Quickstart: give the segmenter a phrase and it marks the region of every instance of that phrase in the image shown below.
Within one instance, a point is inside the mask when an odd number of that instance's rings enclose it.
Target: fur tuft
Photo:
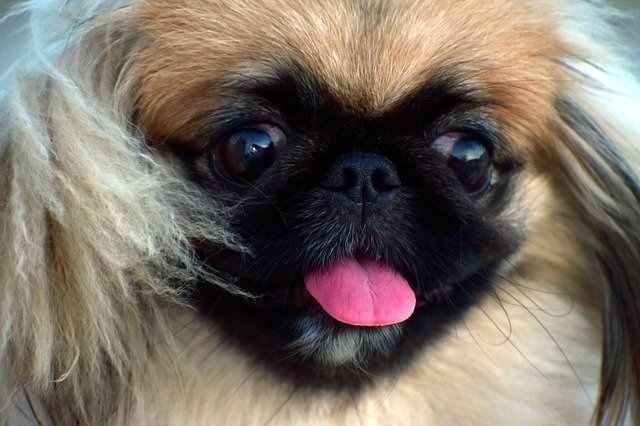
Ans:
[[[210,343],[197,349],[216,354],[219,342],[196,319],[192,339],[185,344],[177,327],[190,328],[190,308],[183,301],[191,283],[202,281],[235,293],[243,293],[233,283],[199,263],[191,247],[194,241],[206,241],[209,246],[225,246],[241,252],[251,252],[228,227],[229,213],[186,178],[186,171],[163,147],[155,147],[147,140],[147,129],[137,128],[144,76],[139,75],[136,61],[149,54],[140,19],[153,20],[147,0],[28,1],[10,16],[27,14],[31,48],[25,57],[0,79],[0,414],[24,389],[42,400],[59,424],[127,424],[143,419],[151,424],[162,416],[148,403],[154,401],[165,410],[173,402],[167,383],[180,384],[185,377],[193,386],[179,399],[175,416],[206,412],[206,390],[239,386],[233,380],[255,367],[245,361],[229,362],[236,355],[221,355],[198,377],[200,365],[209,357],[193,349],[196,338]],[[514,11],[522,9],[533,16],[527,24],[557,28],[546,47],[558,44],[563,55],[548,59],[557,80],[545,87],[558,98],[550,119],[543,121],[551,129],[528,129],[547,138],[534,141],[541,158],[533,159],[575,245],[566,244],[581,258],[555,278],[579,283],[600,295],[604,339],[599,393],[592,422],[599,425],[631,423],[640,419],[640,85],[623,58],[629,53],[613,48],[619,45],[608,21],[623,19],[617,12],[603,13],[603,2],[512,0]],[[413,370],[431,378],[434,388],[446,390],[450,384],[437,382],[441,371],[458,378],[462,384],[469,377],[499,376],[490,362],[487,369],[463,370],[470,367],[461,355],[456,363],[441,362],[464,351],[435,346],[432,364]],[[429,400],[417,379],[408,377],[398,394],[433,418],[441,402],[438,394]],[[267,394],[264,406],[280,408],[280,384],[271,395],[271,379],[256,380],[254,398],[259,390]],[[313,408],[318,419],[337,417],[342,406],[324,401]],[[346,336],[326,364],[338,361],[357,336]],[[331,56],[324,66],[339,80],[339,58]],[[305,396],[299,396],[299,417],[312,405]],[[560,268],[540,267],[539,281]],[[510,399],[509,389],[495,394],[497,402]],[[362,403],[365,411],[375,413],[373,403]],[[535,93],[535,81],[520,93]],[[481,401],[467,410],[482,412]],[[300,343],[317,349],[318,341]],[[555,218],[541,214],[549,225]],[[460,379],[460,371],[474,373]],[[249,414],[237,410],[239,420]]]
[[[54,3],[30,2],[24,8],[31,13],[32,50],[23,63],[28,72],[17,69],[4,79],[9,89],[3,102],[3,147],[0,182],[0,359],[12,365],[17,378],[2,385],[21,383],[33,387],[38,395],[51,394],[81,416],[82,423],[95,424],[135,403],[130,392],[139,385],[148,359],[156,352],[169,349],[170,336],[164,316],[164,305],[179,301],[185,285],[199,278],[234,290],[195,261],[189,244],[194,239],[238,247],[236,240],[224,227],[224,211],[203,203],[199,190],[185,182],[159,153],[151,151],[132,122],[135,84],[127,73],[129,62],[139,48],[126,5],[85,2],[78,13],[75,3],[63,6]],[[150,335],[167,337],[164,342],[148,340]],[[104,389],[112,389],[114,394],[105,399]],[[48,32],[52,25],[61,31]]]

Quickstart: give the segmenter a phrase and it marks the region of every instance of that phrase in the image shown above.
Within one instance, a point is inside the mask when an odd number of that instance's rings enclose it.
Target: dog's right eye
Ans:
[[[237,129],[220,142],[216,143],[212,150],[210,161],[213,171],[240,182],[250,182],[256,179],[266,171],[276,160],[279,154],[286,143],[286,135],[279,127],[268,124],[259,124],[259,125]]]

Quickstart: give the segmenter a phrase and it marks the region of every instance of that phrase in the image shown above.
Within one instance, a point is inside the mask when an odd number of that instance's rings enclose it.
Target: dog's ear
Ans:
[[[559,196],[566,198],[573,208],[569,218],[576,238],[583,247],[593,268],[590,280],[584,285],[591,285],[599,291],[602,313],[603,346],[599,394],[593,419],[597,425],[630,424],[640,421],[640,80],[631,71],[637,68],[630,59],[638,56],[623,34],[625,28],[636,28],[638,22],[628,13],[605,7],[599,2],[570,2],[560,5],[553,1],[557,19],[558,36],[566,49],[566,56],[557,61],[561,69],[561,92],[556,103],[558,122],[551,124],[557,132],[557,141],[549,141],[545,166],[554,174]]]
[[[187,183],[170,161],[146,145],[143,134],[133,124],[137,78],[128,67],[139,46],[131,11],[117,7],[112,10],[83,11],[52,39],[35,40],[27,69],[4,80],[5,92],[0,105],[0,365],[8,366],[13,377],[1,382],[28,385],[40,396],[55,388],[55,396],[65,402],[59,406],[84,416],[87,424],[96,424],[101,415],[112,414],[113,407],[125,408],[130,401],[115,392],[130,391],[137,385],[135,374],[144,374],[146,359],[163,344],[149,340],[171,335],[157,328],[162,326],[159,304],[171,300],[182,289],[166,285],[173,280],[184,284],[194,279],[215,280],[215,276],[197,267],[190,249],[191,239],[209,240],[221,244],[234,244],[221,210]],[[48,10],[31,10],[31,31],[36,37],[49,22]],[[56,16],[64,16],[72,6],[50,12]],[[62,49],[51,56],[50,47]]]
[[[561,195],[566,196],[573,209],[572,218],[576,236],[591,258],[594,274],[592,284],[601,292],[603,333],[603,353],[599,396],[594,421],[598,425],[621,424],[640,417],[640,174],[640,87],[636,79],[615,67],[606,69],[584,64],[574,65],[568,66],[573,83],[569,83],[557,104],[559,143],[552,144],[551,155],[547,160],[555,172]]]
[[[2,152],[0,161],[0,356],[13,374],[13,385],[29,386],[36,395],[52,394],[66,401],[69,412],[84,410],[87,423],[94,423],[97,416],[108,414],[113,408],[102,393],[108,383],[109,392],[117,392],[129,383],[132,373],[144,366],[140,361],[148,351],[146,327],[141,312],[156,309],[150,299],[135,296],[140,292],[157,293],[153,279],[142,265],[164,245],[177,243],[157,240],[163,236],[150,229],[163,221],[165,230],[173,223],[163,201],[158,195],[156,179],[147,170],[155,168],[151,158],[145,156],[140,140],[131,132],[127,117],[113,92],[115,88],[107,61],[117,61],[116,55],[94,40],[81,37],[53,62],[40,58],[28,73],[6,79],[7,91],[2,102]],[[62,424],[72,420],[63,413],[55,413]],[[135,288],[132,284],[135,275],[141,285]],[[177,233],[170,229],[165,235],[173,238]]]

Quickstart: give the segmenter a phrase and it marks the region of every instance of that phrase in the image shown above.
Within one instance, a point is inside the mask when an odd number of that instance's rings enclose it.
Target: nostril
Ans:
[[[371,184],[374,190],[379,193],[388,192],[399,187],[401,183],[396,173],[390,172],[384,168],[376,168],[371,175]]]
[[[337,188],[340,190],[345,191],[355,187],[358,185],[359,177],[358,172],[354,168],[348,167],[343,170],[343,184],[341,188]]]
[[[328,178],[325,179],[322,185],[325,189],[338,192],[342,192],[347,191],[357,186],[358,186],[359,176],[358,171],[351,167],[340,167],[338,171],[335,171],[329,174]]]
[[[402,186],[394,164],[387,158],[377,154],[358,152],[341,155],[330,165],[320,186],[326,190],[341,193],[357,203],[380,201],[389,201],[391,195],[396,194],[394,190]],[[379,196],[384,194],[384,198]]]

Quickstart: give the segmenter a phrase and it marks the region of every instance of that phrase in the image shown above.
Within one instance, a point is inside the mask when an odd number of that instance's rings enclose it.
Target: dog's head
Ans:
[[[15,191],[2,208],[8,258],[18,264],[0,270],[13,281],[50,282],[45,270],[69,287],[52,290],[55,301],[73,293],[79,318],[52,310],[78,331],[86,318],[98,316],[93,332],[65,333],[70,342],[79,338],[104,349],[96,357],[117,364],[129,350],[127,332],[142,341],[149,324],[124,332],[117,319],[135,324],[160,318],[162,307],[149,300],[163,293],[193,305],[238,346],[268,367],[310,383],[326,379],[344,385],[363,377],[362,372],[390,370],[433,341],[471,306],[492,292],[497,282],[513,279],[515,272],[540,277],[569,277],[585,286],[577,291],[604,294],[605,354],[600,418],[624,415],[640,380],[637,353],[639,287],[634,281],[639,256],[637,152],[629,139],[638,134],[633,111],[609,111],[598,95],[620,86],[606,71],[590,63],[606,52],[575,19],[594,20],[592,7],[509,0],[448,2],[294,1],[287,2],[185,0],[138,2],[108,11],[98,7],[68,35],[61,62],[48,62],[51,81],[24,80],[15,105],[30,105],[23,92],[44,93],[50,105],[43,115],[12,106],[17,122],[6,139],[38,142],[27,148],[11,143],[4,158],[10,173],[2,188],[30,187],[25,204],[41,213],[33,223],[19,216]],[[26,268],[15,247],[27,247],[21,231],[46,230],[48,251],[37,254],[44,264]],[[35,175],[24,175],[23,163],[42,166]],[[132,293],[132,282],[152,292]],[[92,306],[96,294],[108,307]],[[150,313],[143,321],[133,310]]]
[[[456,316],[503,270],[526,236],[526,220],[537,192],[525,189],[538,175],[531,153],[549,142],[547,125],[555,116],[553,96],[563,73],[548,62],[560,47],[536,34],[524,34],[517,20],[502,21],[503,14],[524,13],[506,2],[509,12],[470,3],[467,12],[455,12],[453,6],[438,5],[442,13],[433,14],[433,4],[341,3],[326,4],[244,5],[241,18],[222,4],[207,6],[216,10],[214,20],[206,7],[194,16],[191,4],[183,15],[162,4],[144,10],[154,16],[143,24],[151,42],[133,67],[135,73],[145,77],[140,86],[139,119],[155,149],[177,157],[190,179],[202,188],[204,196],[229,211],[229,229],[249,251],[198,242],[199,258],[253,297],[227,296],[224,290],[206,285],[194,286],[193,300],[243,343],[253,343],[252,350],[281,359],[326,364],[312,370],[333,376],[338,369],[370,368],[375,359],[385,364],[410,350],[400,344],[418,334],[433,335],[450,316]],[[501,31],[491,31],[485,22],[501,22]],[[516,81],[536,81],[535,89]]]

